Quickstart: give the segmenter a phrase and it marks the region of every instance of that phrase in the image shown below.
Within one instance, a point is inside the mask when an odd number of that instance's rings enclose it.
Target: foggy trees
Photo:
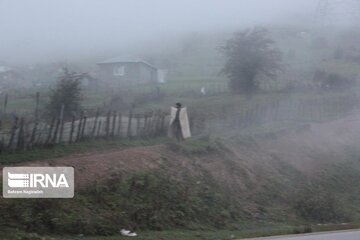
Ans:
[[[224,74],[230,79],[229,86],[232,91],[236,93],[252,93],[257,90],[258,86],[256,82],[256,77],[259,75],[273,79],[281,68],[282,53],[274,46],[274,41],[268,36],[268,32],[265,28],[255,27],[255,28],[242,31],[236,32],[233,37],[226,42],[225,46],[222,46],[220,50],[223,52],[226,58],[226,62],[222,72]]]
[[[80,110],[81,91],[80,86],[81,82],[80,82],[83,77],[83,74],[78,74],[74,72],[69,72],[68,69],[64,68],[63,76],[60,77],[54,90],[52,90],[50,97],[50,102],[46,107],[47,113],[49,117],[59,117],[63,105],[64,110],[63,115],[66,119],[67,118],[71,117],[74,113]]]

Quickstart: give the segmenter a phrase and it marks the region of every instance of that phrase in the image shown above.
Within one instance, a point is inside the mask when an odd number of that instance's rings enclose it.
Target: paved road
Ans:
[[[345,231],[339,232],[319,233],[302,235],[292,236],[273,237],[267,238],[262,238],[252,239],[255,240],[360,240],[360,230],[354,231]]]

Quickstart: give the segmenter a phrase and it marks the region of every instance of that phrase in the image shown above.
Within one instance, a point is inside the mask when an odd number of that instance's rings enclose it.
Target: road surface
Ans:
[[[352,230],[350,231],[331,232],[325,233],[318,233],[301,235],[289,236],[271,237],[265,238],[261,238],[251,239],[254,240],[360,240],[360,230]]]

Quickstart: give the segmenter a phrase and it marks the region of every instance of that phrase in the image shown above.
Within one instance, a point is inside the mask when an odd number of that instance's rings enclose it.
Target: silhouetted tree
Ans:
[[[226,58],[226,62],[222,72],[224,74],[228,77],[230,81],[229,86],[232,91],[238,93],[242,92],[251,93],[255,91],[258,87],[255,80],[257,75],[259,74],[273,79],[281,68],[282,53],[274,46],[274,41],[268,37],[268,31],[264,28],[256,27],[251,30],[250,29],[243,31],[236,32],[232,38],[227,41],[225,46],[221,47],[221,50],[224,54]]]
[[[81,97],[81,87],[80,89],[81,80],[84,76],[84,74],[78,74],[74,72],[69,72],[68,68],[64,68],[64,72],[62,76],[58,79],[56,87],[52,92],[50,96],[50,101],[46,108],[49,117],[59,117],[62,106],[64,104],[64,117],[69,118],[75,113],[79,111],[81,107],[80,105]]]

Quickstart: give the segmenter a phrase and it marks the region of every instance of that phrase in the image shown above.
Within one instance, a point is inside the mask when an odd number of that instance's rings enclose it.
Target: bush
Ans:
[[[314,74],[314,76],[313,80],[316,85],[322,89],[336,90],[343,89],[355,86],[356,84],[356,77],[354,76],[351,77],[342,75],[337,73],[328,73],[322,70],[317,70]]]
[[[120,174],[115,174],[91,187],[78,193],[74,199],[5,199],[0,205],[0,213],[3,219],[0,223],[0,227],[6,226],[17,228],[28,232],[64,234],[107,235],[117,234],[120,228],[150,230],[160,230],[178,227],[185,227],[192,228],[196,226],[221,228],[240,217],[239,211],[240,207],[230,201],[231,197],[214,182],[211,177],[205,175],[199,179],[184,176],[184,180],[174,180],[159,172],[138,172],[125,178]]]
[[[330,193],[319,190],[304,190],[299,192],[296,196],[293,207],[298,216],[308,221],[324,223],[328,223],[339,222],[346,220],[345,214],[342,206],[339,200],[335,196]]]
[[[236,93],[242,92],[243,93],[251,93],[258,89],[258,85],[256,82],[256,76],[261,75],[271,79],[274,79],[281,68],[282,54],[274,45],[274,41],[269,37],[269,33],[265,28],[256,27],[254,29],[236,32],[233,37],[226,42],[226,45],[221,48],[226,58],[226,62],[222,72],[228,77],[230,81],[229,85],[231,90]]]
[[[46,107],[47,115],[52,118],[59,117],[62,107],[64,107],[64,117],[69,119],[73,115],[80,110],[80,105],[81,95],[80,97],[81,89],[80,90],[81,79],[85,76],[82,74],[78,74],[74,72],[70,72],[66,69],[64,69],[64,74],[59,79],[57,83],[56,87],[52,92],[50,96],[50,101]]]

